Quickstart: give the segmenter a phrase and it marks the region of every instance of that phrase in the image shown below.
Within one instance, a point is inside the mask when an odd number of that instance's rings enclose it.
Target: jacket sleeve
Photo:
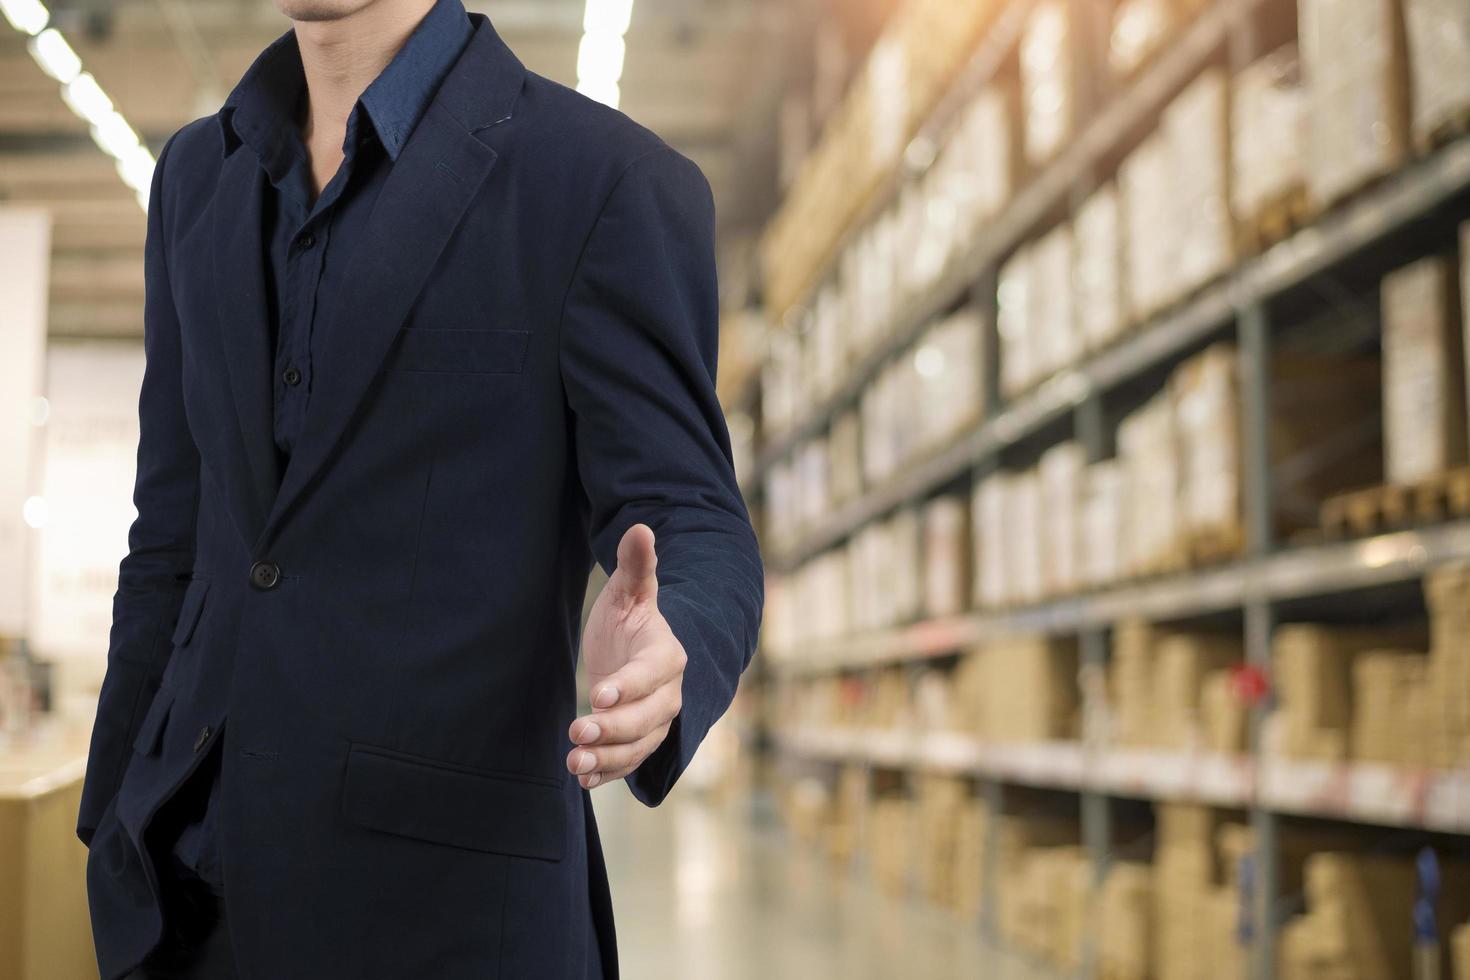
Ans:
[[[171,649],[171,635],[194,563],[194,539],[199,493],[199,457],[186,420],[182,398],[180,332],[164,257],[163,182],[169,152],[177,133],[161,149],[151,182],[145,244],[144,372],[138,401],[139,431],[133,501],[137,513],[128,532],[128,554],[120,561],[118,584],[114,595],[107,664],[100,692],[76,827],[76,834],[87,846],[122,780],[141,718],[157,689]]]
[[[609,574],[616,566],[616,547],[627,528],[642,521],[655,531],[659,586],[657,605],[688,654],[680,710],[664,743],[626,778],[634,797],[650,807],[661,802],[690,761],[705,733],[730,705],[740,675],[754,654],[764,595],[762,559],[734,471],[726,423],[715,392],[718,302],[714,254],[714,205],[707,180],[692,162],[663,144],[630,163],[613,187],[590,233],[567,294],[559,339],[561,373],[570,409],[575,458],[588,505],[590,546],[598,562]]]

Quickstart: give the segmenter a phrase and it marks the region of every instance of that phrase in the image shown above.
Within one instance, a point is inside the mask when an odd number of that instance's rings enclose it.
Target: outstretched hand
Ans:
[[[662,743],[682,705],[681,688],[687,654],[658,609],[655,542],[652,528],[637,523],[626,531],[618,546],[616,568],[596,600],[584,631],[581,647],[591,683],[592,712],[572,721],[568,737],[577,745],[568,754],[566,764],[585,789],[627,776]]]

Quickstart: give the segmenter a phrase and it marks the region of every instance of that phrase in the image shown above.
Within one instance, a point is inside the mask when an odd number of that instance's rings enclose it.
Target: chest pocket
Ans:
[[[474,328],[465,329],[459,328],[446,329],[417,327],[400,329],[397,350],[390,363],[390,369],[402,372],[433,373],[518,374],[522,372],[528,347],[530,332],[525,330]]]

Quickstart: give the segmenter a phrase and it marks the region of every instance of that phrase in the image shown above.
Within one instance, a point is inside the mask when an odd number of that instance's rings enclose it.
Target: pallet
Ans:
[[[1361,536],[1418,525],[1436,523],[1455,518],[1470,516],[1470,466],[1449,471],[1412,484],[1391,484],[1362,489],[1335,496],[1322,503],[1321,520],[1324,533],[1330,538]]]
[[[1269,200],[1253,215],[1242,220],[1237,227],[1237,245],[1240,252],[1247,255],[1262,252],[1311,224],[1319,213],[1312,205],[1305,185],[1297,185]]]
[[[1461,107],[1447,118],[1442,120],[1426,133],[1415,133],[1414,140],[1416,151],[1422,156],[1426,156],[1470,133],[1470,104]]]
[[[1238,524],[1195,531],[1189,536],[1186,543],[1190,567],[1197,567],[1227,563],[1241,557],[1245,550],[1245,537],[1244,528]]]

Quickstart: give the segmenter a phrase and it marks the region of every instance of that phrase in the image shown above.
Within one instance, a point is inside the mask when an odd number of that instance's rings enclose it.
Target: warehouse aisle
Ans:
[[[944,913],[883,897],[865,884],[843,876],[810,850],[793,846],[779,829],[756,826],[745,809],[702,802],[690,794],[651,811],[642,807],[620,786],[593,794],[617,907],[622,974],[632,980],[806,980],[839,976],[847,980],[967,980],[995,976],[976,931]]]

